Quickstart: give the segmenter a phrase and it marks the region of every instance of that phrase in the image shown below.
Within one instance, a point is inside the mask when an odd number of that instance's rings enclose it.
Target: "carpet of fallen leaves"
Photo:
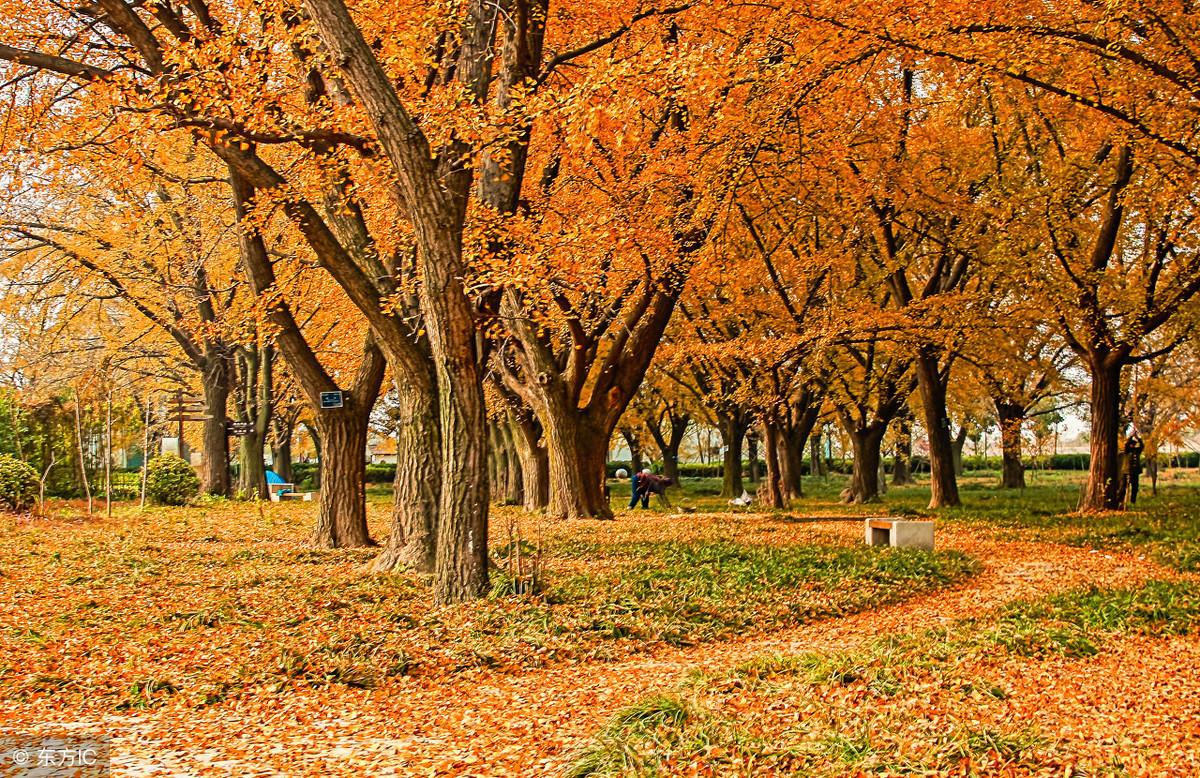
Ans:
[[[923,593],[861,612],[690,645],[649,644],[601,653],[564,653],[553,662],[470,662],[479,649],[463,643],[480,611],[469,607],[434,612],[414,605],[403,626],[422,631],[425,655],[374,644],[370,628],[353,620],[383,597],[418,602],[415,580],[394,575],[382,583],[357,572],[370,551],[324,551],[305,546],[311,508],[292,505],[218,506],[183,511],[123,512],[113,519],[3,520],[0,578],[0,717],[12,731],[42,735],[67,728],[112,736],[115,771],[130,775],[554,775],[571,765],[615,711],[699,673],[716,675],[765,654],[847,650],[879,636],[941,626],[990,611],[1007,602],[1095,583],[1120,587],[1174,575],[1134,552],[994,538],[969,527],[949,525],[939,531],[939,547],[958,550],[982,563],[982,572],[950,589]],[[1089,660],[1017,662],[988,669],[1010,688],[1003,710],[989,714],[1018,725],[1030,720],[1062,741],[1063,753],[1109,754],[1128,745],[1130,774],[1196,770],[1200,644],[1184,636],[1163,641],[1129,637]],[[562,548],[561,571],[606,563],[606,549],[631,542],[728,541],[747,544],[857,544],[862,536],[859,522],[751,514],[688,516],[637,513],[609,522],[563,524],[522,518],[520,533],[547,548]],[[316,653],[369,651],[373,662],[418,663],[424,672],[399,673],[373,688],[358,688],[352,676],[339,683],[300,684]],[[283,646],[273,630],[247,628],[246,622],[266,611],[307,626],[304,640]],[[173,689],[171,679],[156,676],[165,656],[177,669],[222,679],[210,688]],[[895,714],[937,722],[939,700]],[[513,530],[503,512],[493,524],[497,541]],[[373,508],[374,534],[383,536],[384,509]],[[490,603],[484,609],[491,620],[499,608],[524,606]],[[1149,743],[1162,744],[1159,758],[1146,757]],[[247,681],[230,694],[228,679]]]

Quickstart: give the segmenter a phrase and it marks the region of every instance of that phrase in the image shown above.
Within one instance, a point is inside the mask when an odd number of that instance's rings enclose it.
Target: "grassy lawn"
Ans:
[[[553,522],[498,508],[491,543],[499,547],[519,523],[530,551],[541,555],[545,586],[534,596],[511,595],[499,570],[493,597],[467,606],[433,609],[425,580],[406,574],[365,576],[359,569],[373,551],[316,549],[304,545],[316,506],[301,503],[254,506],[222,501],[182,510],[120,508],[111,520],[62,511],[55,520],[0,519],[0,696],[23,705],[70,702],[103,710],[134,710],[166,704],[209,706],[235,701],[244,694],[334,685],[355,689],[383,688],[403,678],[447,676],[485,668],[511,673],[566,661],[610,661],[663,646],[696,644],[859,611],[963,580],[978,568],[974,561],[955,551],[882,550],[815,539],[784,517],[707,517],[684,520],[653,514],[623,516],[619,522]],[[370,511],[375,538],[384,536],[388,505],[375,494]]]
[[[1022,491],[998,488],[999,472],[969,472],[959,480],[962,507],[928,511],[929,490],[926,484],[890,488],[879,503],[863,506],[842,505],[838,496],[847,483],[846,476],[832,475],[827,479],[807,478],[804,482],[806,494],[785,512],[799,517],[887,515],[937,518],[941,521],[974,526],[997,537],[1049,540],[1101,548],[1140,547],[1158,560],[1184,571],[1200,570],[1200,480],[1200,473],[1189,470],[1167,470],[1160,476],[1158,495],[1151,495],[1148,483],[1144,483],[1138,504],[1125,511],[1103,514],[1081,514],[1074,512],[1086,474],[1079,472],[1028,472],[1028,487]],[[682,488],[671,492],[672,505],[693,507],[699,512],[728,512],[728,499],[719,497],[721,482],[717,479],[683,479]],[[629,484],[614,482],[614,508],[622,511],[627,502],[619,498]],[[754,506],[737,510],[757,511]],[[663,513],[672,510],[658,507]]]
[[[1070,676],[1081,671],[1080,660],[1129,662],[1119,651],[1125,641],[1141,640],[1169,652],[1172,638],[1194,635],[1200,627],[1200,591],[1193,581],[1152,581],[1133,589],[1090,588],[1011,604],[985,617],[955,622],[941,629],[882,637],[855,651],[765,655],[715,675],[696,675],[677,688],[642,700],[615,714],[573,765],[571,776],[707,774],[918,775],[1066,774],[1087,776],[1145,774],[1176,766],[1154,728],[1110,698],[1075,700],[1088,686]],[[1019,714],[1032,708],[1031,699],[1042,712],[1083,703],[1094,719],[1106,725],[1111,739],[1096,743],[1054,730],[1061,720]],[[1154,687],[1176,684],[1173,718],[1196,717],[1193,694],[1198,683],[1169,678],[1150,661]],[[1123,680],[1136,687],[1138,674],[1127,672]]]

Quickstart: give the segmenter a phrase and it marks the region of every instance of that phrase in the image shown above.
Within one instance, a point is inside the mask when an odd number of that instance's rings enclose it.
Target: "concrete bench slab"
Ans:
[[[896,519],[869,518],[865,520],[865,542],[871,546],[888,546],[902,548],[918,548],[928,550],[934,550],[934,521],[916,521]]]

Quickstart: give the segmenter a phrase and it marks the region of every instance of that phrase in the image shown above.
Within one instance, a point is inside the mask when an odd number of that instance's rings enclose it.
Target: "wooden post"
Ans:
[[[105,448],[106,516],[112,518],[112,501],[111,497],[112,483],[111,465],[112,461],[112,383],[110,374],[107,389]]]
[[[148,462],[150,454],[150,434],[151,412],[153,393],[148,393],[146,400],[146,406],[143,441],[143,462],[141,470],[140,510],[144,510],[146,497],[146,490],[148,471]]]
[[[75,403],[75,427],[77,440],[77,444],[80,460],[80,472],[87,500],[87,509],[89,518],[92,514],[92,498],[89,481],[86,470],[86,461],[82,439],[81,416],[81,398],[77,390],[76,392]]]

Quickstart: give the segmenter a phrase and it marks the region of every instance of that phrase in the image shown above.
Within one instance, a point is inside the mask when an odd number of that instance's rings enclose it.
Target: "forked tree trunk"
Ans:
[[[206,419],[202,427],[202,443],[203,463],[201,467],[201,486],[205,493],[218,496],[229,496],[231,492],[228,438],[226,425],[228,401],[231,389],[228,365],[222,355],[209,353],[202,376],[202,383]]]
[[[574,412],[568,411],[556,415],[545,431],[549,466],[549,515],[562,519],[594,518],[612,519],[614,514],[604,494],[608,433]]]
[[[879,478],[881,459],[881,447],[887,424],[876,422],[865,428],[858,428],[847,430],[851,439],[854,455],[851,482],[844,495],[845,502],[858,504],[878,501],[880,495]]]
[[[1079,507],[1083,510],[1116,510],[1121,507],[1119,434],[1120,430],[1120,387],[1121,365],[1109,365],[1101,358],[1095,358],[1089,366],[1092,380],[1090,394],[1091,422],[1091,457],[1088,481]]]
[[[402,569],[410,569],[425,575],[435,570],[438,508],[440,495],[440,434],[437,411],[431,386],[413,388],[397,377],[398,417],[397,464],[393,488],[392,520],[388,538],[382,551],[370,564],[370,570],[380,572]]]
[[[1001,435],[1002,451],[1002,463],[1001,486],[1006,489],[1022,489],[1026,487],[1025,472],[1022,456],[1021,430],[1026,417],[1024,405],[1017,403],[1006,402],[995,398],[994,402],[997,412]]]
[[[747,425],[740,413],[735,415],[722,415],[718,417],[719,430],[724,448],[723,463],[723,481],[721,497],[738,497],[744,492],[742,473],[742,451]],[[779,444],[777,439],[775,455],[779,455]]]
[[[540,426],[531,413],[520,414],[510,413],[510,420],[513,426],[513,439],[521,463],[522,475],[524,482],[524,509],[531,512],[544,510],[549,503],[549,463],[547,451],[542,444]]]
[[[912,459],[912,419],[906,414],[900,419],[895,450],[892,479],[892,484],[896,486],[907,485],[915,483],[912,473],[911,463]]]
[[[670,425],[670,431],[665,437],[656,425],[648,425],[652,436],[658,446],[663,464],[663,476],[671,480],[672,484],[678,485],[680,480],[679,461],[679,449],[686,434],[691,420],[687,414],[678,415],[669,412],[667,418]]]
[[[946,403],[946,383],[939,369],[937,354],[930,346],[919,349],[915,364],[919,391],[924,413],[929,444],[930,475],[931,491],[930,508],[951,507],[960,505]]]
[[[365,457],[369,411],[365,413],[354,407],[353,400],[347,400],[347,408],[317,411],[317,425],[322,442],[320,466],[321,473],[320,510],[313,541],[319,545],[332,548],[369,546],[374,545],[369,535],[365,503]]]

